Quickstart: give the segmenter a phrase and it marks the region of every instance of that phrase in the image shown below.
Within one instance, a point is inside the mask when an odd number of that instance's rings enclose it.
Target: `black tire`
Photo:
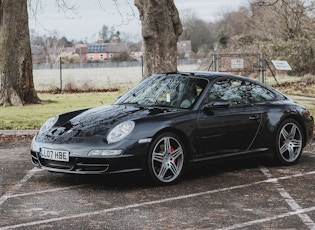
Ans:
[[[293,119],[290,119],[283,121],[279,127],[276,134],[275,147],[275,156],[278,162],[282,165],[291,165],[296,164],[301,156],[303,149],[304,138],[301,127],[297,121]]]
[[[172,133],[163,133],[155,138],[152,143],[149,151],[148,158],[148,168],[149,174],[153,180],[153,182],[162,185],[167,185],[177,183],[180,179],[183,173],[185,162],[185,148],[183,143],[178,136]]]

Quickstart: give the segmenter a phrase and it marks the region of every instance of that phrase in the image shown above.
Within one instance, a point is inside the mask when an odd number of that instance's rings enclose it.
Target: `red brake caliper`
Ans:
[[[170,151],[172,154],[175,150],[171,145],[170,147]],[[174,163],[176,164],[176,159],[174,159]]]

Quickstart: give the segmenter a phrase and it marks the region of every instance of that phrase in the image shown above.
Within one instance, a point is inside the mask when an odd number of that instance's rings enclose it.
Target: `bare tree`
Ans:
[[[43,38],[43,44],[42,44],[46,53],[50,60],[50,64],[54,64],[60,60],[57,60],[58,57],[62,52],[65,46],[66,41],[63,39],[59,39],[57,32],[56,34],[55,32],[54,36],[46,37]]]
[[[179,13],[181,13],[181,19],[183,27],[183,32],[180,37],[179,39],[182,40],[189,40],[191,41],[192,49],[193,52],[197,53],[200,48],[204,46],[208,51],[216,40],[216,38],[215,34],[213,30],[211,30],[211,23],[207,23],[204,21],[198,18],[194,12],[190,10],[185,10]]]
[[[145,51],[145,77],[155,73],[168,72],[177,72],[177,45],[178,39],[182,31],[182,25],[179,16],[179,14],[173,0],[134,0],[134,2],[139,11],[142,24],[142,33],[144,41]]]
[[[109,30],[107,26],[105,25],[103,25],[101,31],[99,33],[100,38],[106,43],[110,41],[109,34]]]
[[[7,106],[13,105],[16,106],[20,106],[29,103],[36,103],[39,101],[34,86],[32,68],[32,60],[30,42],[28,22],[27,1],[25,0],[0,0],[0,48],[1,52],[0,59],[0,105]]]
[[[27,0],[0,0],[0,48],[1,52],[0,59],[0,105],[7,106],[20,106],[26,104],[38,103],[39,99],[35,90],[33,81],[32,60],[28,20],[28,4]],[[56,0],[56,4],[62,9],[67,10],[75,10],[74,5],[70,5],[64,0]],[[34,7],[30,11],[35,15],[38,9],[41,8],[40,4],[40,0],[36,0],[34,3]]]
[[[271,57],[287,60],[293,68],[290,74],[301,75],[309,73],[314,74],[315,65],[314,60],[315,47],[313,42],[315,35],[315,25],[314,21],[315,5],[314,1],[304,0],[251,0],[252,19],[253,23],[252,31],[263,43]]]
[[[28,19],[27,0],[0,0],[0,48],[1,52],[0,59],[0,105],[8,106],[11,105],[22,105],[30,103],[37,103],[39,99],[36,93],[33,81],[32,64]],[[146,76],[156,73],[163,72],[173,72],[177,71],[177,44],[178,38],[182,32],[182,25],[176,8],[173,0],[133,0],[140,13],[140,17],[143,27],[142,31],[146,50],[145,56],[146,66]],[[56,4],[62,9],[67,10],[75,10],[75,5],[70,5],[64,0],[56,0]],[[36,0],[35,6],[40,6],[40,1]]]
[[[302,0],[251,0],[251,6],[253,14],[254,28],[261,31],[269,32],[276,38],[280,37],[284,39],[293,39],[299,37],[307,37],[309,33],[313,31],[313,22],[310,23],[310,15],[314,14],[315,9],[315,5],[314,1]]]

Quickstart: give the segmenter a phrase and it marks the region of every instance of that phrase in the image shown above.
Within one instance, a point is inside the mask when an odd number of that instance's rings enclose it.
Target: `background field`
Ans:
[[[71,87],[80,89],[84,90],[95,89],[111,89],[116,88],[121,90],[125,90],[131,87],[141,81],[142,77],[142,67],[127,67],[125,68],[93,68],[71,69],[62,69],[62,81],[63,89],[67,89]],[[33,70],[35,89],[38,91],[44,91],[53,90],[60,87],[60,69],[44,69],[40,70]],[[197,65],[181,65],[177,68],[182,71],[189,70],[196,70],[200,67]]]
[[[0,107],[0,130],[13,129],[38,129],[46,119],[54,115],[82,108],[92,107],[102,105],[107,105],[113,103],[117,97],[133,86],[141,81],[142,77],[142,72],[141,67],[128,67],[124,68],[98,68],[76,69],[63,69],[62,74],[63,88],[90,91],[85,93],[48,93],[45,91],[56,92],[55,88],[60,88],[60,71],[56,69],[33,70],[35,89],[39,92],[37,96],[42,100],[41,104],[33,105],[28,105],[21,107]],[[200,66],[194,65],[184,65],[177,68],[182,71],[189,70],[196,70]],[[111,92],[92,92],[96,89],[116,89]]]
[[[101,68],[79,69],[66,69],[62,70],[63,88],[84,90],[89,92],[81,93],[48,93],[45,91],[54,92],[56,88],[60,88],[60,70],[34,70],[34,81],[35,87],[41,100],[41,104],[33,105],[28,105],[21,107],[0,107],[0,130],[11,129],[38,129],[45,120],[54,115],[77,109],[102,105],[107,105],[113,103],[117,97],[133,86],[141,81],[142,77],[142,72],[141,67],[129,67],[125,68]],[[276,86],[273,78],[267,79],[267,83],[272,85],[291,96],[298,102],[309,108],[314,115],[315,113],[315,102],[314,98],[315,86],[314,82],[310,81],[310,77],[278,77],[278,81],[282,84],[280,86]],[[177,68],[182,71],[191,70],[198,70],[199,65],[184,65]],[[114,89],[116,90],[105,92],[95,92],[96,89]]]

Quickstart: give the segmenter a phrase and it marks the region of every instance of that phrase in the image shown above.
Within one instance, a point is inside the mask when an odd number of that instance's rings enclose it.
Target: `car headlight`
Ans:
[[[111,130],[107,136],[107,139],[108,143],[114,143],[119,141],[123,139],[131,133],[135,126],[135,122],[133,121],[125,121],[116,126]]]
[[[41,127],[39,131],[39,133],[43,133],[47,132],[50,128],[52,128],[54,124],[58,121],[59,117],[60,116],[55,116],[50,118],[49,118]]]

